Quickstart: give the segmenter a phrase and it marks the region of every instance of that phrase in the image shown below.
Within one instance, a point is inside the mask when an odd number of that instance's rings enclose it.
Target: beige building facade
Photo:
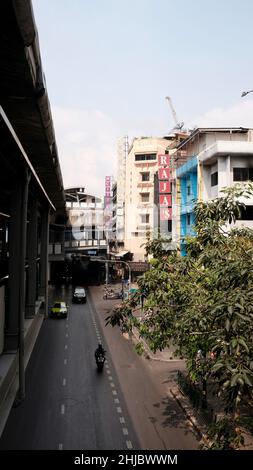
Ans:
[[[157,232],[158,222],[158,207],[155,203],[155,176],[158,170],[158,154],[164,154],[169,143],[167,138],[145,137],[135,138],[130,146],[126,161],[125,198],[125,248],[134,254],[134,261],[145,261],[145,244],[147,240],[148,232],[152,235]]]

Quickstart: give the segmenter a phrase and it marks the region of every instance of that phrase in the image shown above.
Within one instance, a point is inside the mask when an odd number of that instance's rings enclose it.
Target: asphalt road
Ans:
[[[98,320],[110,352],[111,357],[125,400],[141,449],[150,450],[197,450],[199,445],[199,438],[195,433],[184,413],[170,393],[171,386],[175,384],[177,371],[183,367],[182,361],[161,362],[149,360],[142,356],[141,357],[134,351],[133,342],[127,335],[122,335],[118,327],[105,326],[105,319],[114,305],[120,301],[107,301],[102,299],[102,287],[90,287],[93,297],[93,302],[90,296],[89,301],[93,310],[98,312]]]
[[[72,289],[61,289],[51,291],[51,300],[66,300],[69,305],[69,314],[68,319],[46,319],[43,324],[26,372],[26,399],[17,407],[12,409],[4,431],[0,440],[0,449],[31,450],[47,449],[108,450],[139,449],[139,446],[121,390],[109,351],[107,351],[107,361],[102,373],[97,372],[94,357],[94,351],[100,338],[104,340],[96,313],[89,303],[80,305],[72,305],[71,298]]]

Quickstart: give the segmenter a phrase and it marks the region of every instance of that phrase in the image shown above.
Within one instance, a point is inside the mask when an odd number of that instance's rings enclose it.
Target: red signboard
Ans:
[[[169,181],[159,181],[159,193],[170,193],[171,191],[171,185]]]
[[[160,206],[167,206],[171,207],[171,195],[165,194],[167,195],[161,195],[159,196],[159,200]]]
[[[163,221],[168,220],[172,220],[172,208],[160,208],[160,220]]]
[[[170,164],[170,156],[167,154],[159,154],[158,157],[158,165],[159,167],[164,166],[169,166]]]
[[[159,168],[158,171],[158,179],[161,180],[169,180],[171,177],[171,169],[169,168]]]

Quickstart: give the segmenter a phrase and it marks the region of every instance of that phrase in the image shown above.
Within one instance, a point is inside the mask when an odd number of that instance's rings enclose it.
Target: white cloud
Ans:
[[[202,115],[197,116],[191,120],[191,122],[189,126],[190,128],[195,126],[200,127],[225,127],[229,126],[234,127],[253,127],[253,101],[250,97],[248,98],[242,98],[241,101],[236,103],[232,106],[226,109],[222,108],[214,108]]]
[[[59,107],[53,107],[52,111],[59,157],[63,177],[64,187],[85,186],[87,193],[101,195],[104,193],[104,179],[106,175],[116,175],[117,126],[111,119],[99,110],[71,109]]]

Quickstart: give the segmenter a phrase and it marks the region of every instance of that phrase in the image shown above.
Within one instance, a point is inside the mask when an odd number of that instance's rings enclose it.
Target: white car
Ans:
[[[75,303],[86,303],[86,293],[85,288],[81,287],[76,287],[74,290],[72,298],[72,302]]]
[[[65,301],[55,301],[53,305],[50,310],[49,316],[52,317],[56,317],[67,318],[68,312],[68,307]]]

